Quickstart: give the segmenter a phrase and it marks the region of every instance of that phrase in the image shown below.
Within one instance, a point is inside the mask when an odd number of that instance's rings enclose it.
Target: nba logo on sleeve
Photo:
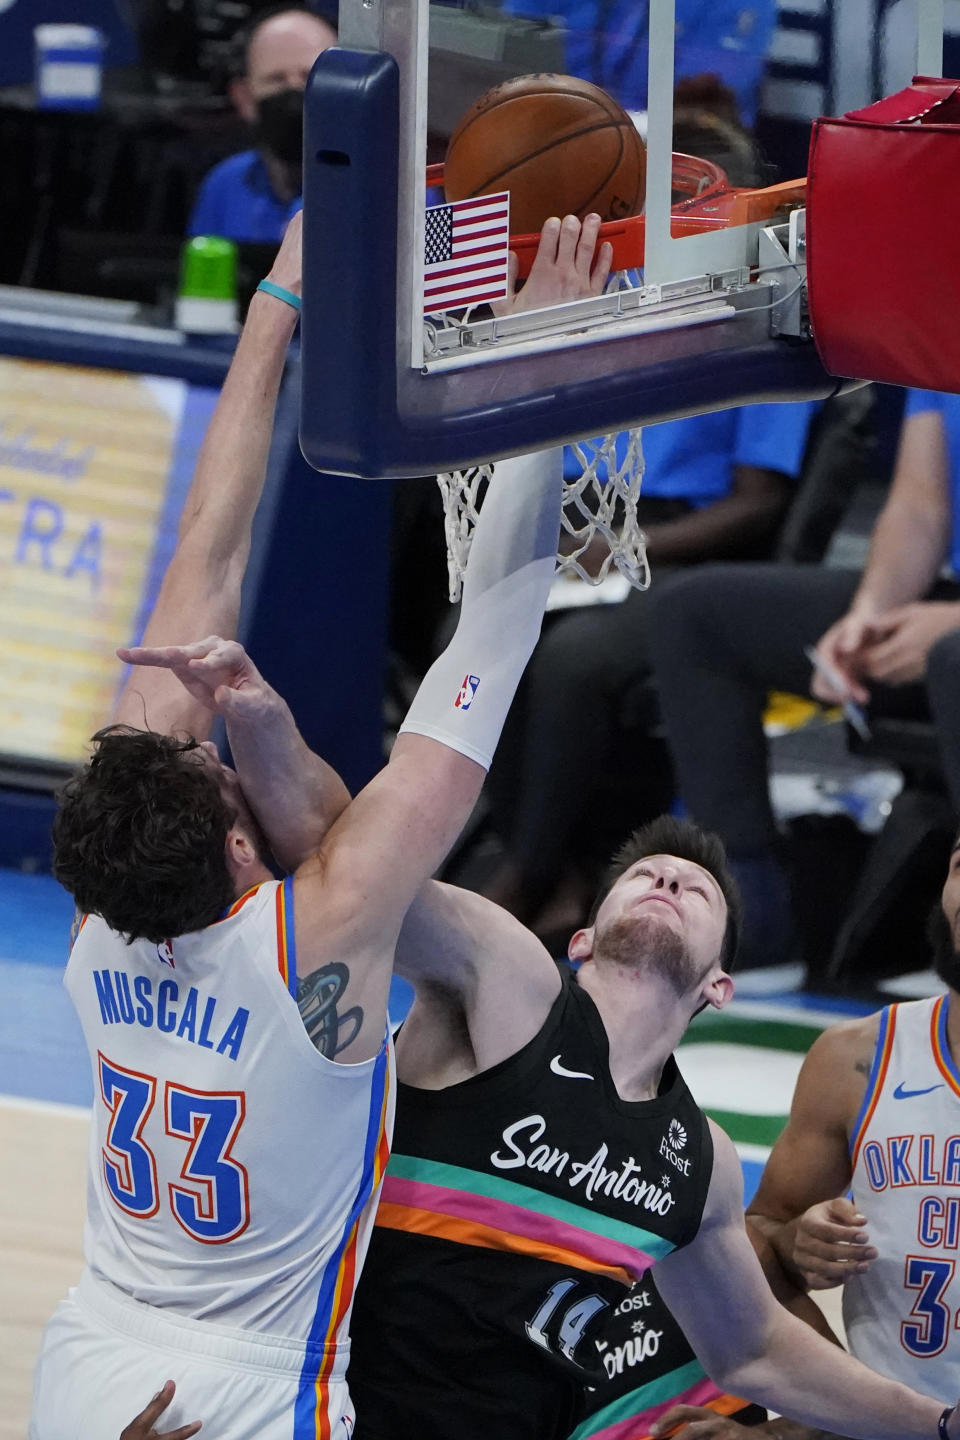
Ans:
[[[456,708],[464,710],[469,709],[480,682],[480,677],[467,674],[464,679],[454,704]]]

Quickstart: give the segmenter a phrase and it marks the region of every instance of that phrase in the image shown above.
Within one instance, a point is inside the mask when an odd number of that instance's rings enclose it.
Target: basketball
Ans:
[[[484,94],[467,111],[451,137],[445,158],[444,183],[448,201],[510,190],[510,229],[513,234],[537,233],[549,216],[575,215],[582,219],[594,211],[605,221],[638,214],[644,202],[646,158],[643,142],[628,114],[602,88],[573,76],[539,73],[511,79]]]

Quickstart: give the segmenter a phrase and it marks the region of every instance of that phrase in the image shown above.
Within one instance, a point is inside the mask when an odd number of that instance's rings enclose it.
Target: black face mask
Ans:
[[[302,163],[303,131],[303,94],[301,90],[290,88],[257,100],[255,127],[259,142],[285,164],[299,168]]]

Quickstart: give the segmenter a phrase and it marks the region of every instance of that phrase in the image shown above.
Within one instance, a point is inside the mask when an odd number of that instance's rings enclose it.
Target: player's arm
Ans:
[[[870,1246],[866,1223],[845,1197],[851,1181],[850,1135],[864,1096],[877,1041],[879,1015],[835,1025],[816,1039],[800,1071],[787,1125],[774,1146],[747,1214],[747,1224],[769,1242],[790,1280],[803,1287],[822,1288],[836,1284],[876,1259],[876,1251]]]
[[[202,446],[193,480],[181,517],[176,548],[142,641],[148,647],[184,644],[209,633],[231,639],[236,630],[242,581],[249,554],[252,522],[264,483],[276,403],[288,346],[298,318],[294,307],[263,292],[253,294],[246,322]],[[161,667],[130,671],[112,716],[116,722],[168,733],[186,732],[200,739],[208,735],[213,714]],[[299,296],[301,285],[301,216],[291,221],[269,277],[278,285]]]
[[[951,524],[950,469],[942,413],[932,410],[911,414],[903,423],[892,485],[886,502],[875,524],[867,566],[851,606],[851,612],[873,615],[891,607],[922,598],[936,577],[947,553]]]
[[[840,1348],[829,1343],[777,1303],[764,1278],[743,1224],[743,1184],[740,1162],[728,1137],[711,1122],[714,1144],[714,1166],[703,1219],[695,1240],[659,1263],[656,1272],[660,1291],[711,1378],[723,1388],[815,1428],[870,1440],[934,1440],[941,1411],[955,1398],[932,1399],[872,1372]],[[960,1436],[960,1413],[955,1412],[950,1421],[950,1437]]]
[[[718,559],[736,559],[754,555],[776,532],[788,508],[794,489],[794,482],[785,472],[741,463],[735,467],[733,486],[729,495],[668,521],[645,525],[648,558],[657,563],[687,563]]]
[[[360,1022],[343,1058],[360,1059],[378,1049],[396,943],[405,914],[418,891],[442,862],[474,806],[522,671],[536,642],[554,570],[561,501],[561,452],[555,449],[499,464],[491,480],[471,547],[458,626],[450,644],[424,677],[386,766],[350,804],[322,842],[317,855],[298,870],[294,888],[300,974],[337,966],[343,1003]],[[235,732],[228,717],[228,732],[236,756]]]
[[[413,983],[417,998],[403,1028],[407,1068],[415,1054],[421,1080],[437,1035],[453,1024],[465,1032],[476,1067],[484,1071],[517,1051],[536,1034],[561,985],[558,967],[542,943],[510,913],[481,895],[432,880],[419,893],[405,916],[396,951],[395,970]]]

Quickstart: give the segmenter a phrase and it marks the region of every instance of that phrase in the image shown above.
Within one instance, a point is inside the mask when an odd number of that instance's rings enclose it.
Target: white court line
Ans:
[[[737,1017],[762,1020],[767,1019],[825,1028],[843,1021],[862,1017],[846,1009],[835,1011],[785,1005],[758,1000],[734,999],[725,1013]],[[874,1006],[865,1005],[862,1015],[874,1014],[882,1008],[882,1003]]]
[[[741,1161],[753,1162],[764,1165],[770,1154],[770,1147],[750,1142],[734,1142],[736,1151]]]
[[[74,1118],[89,1121],[92,1115],[91,1107],[76,1106],[64,1103],[38,1100],[0,1093],[0,1107],[17,1110],[30,1111],[68,1118]]]

